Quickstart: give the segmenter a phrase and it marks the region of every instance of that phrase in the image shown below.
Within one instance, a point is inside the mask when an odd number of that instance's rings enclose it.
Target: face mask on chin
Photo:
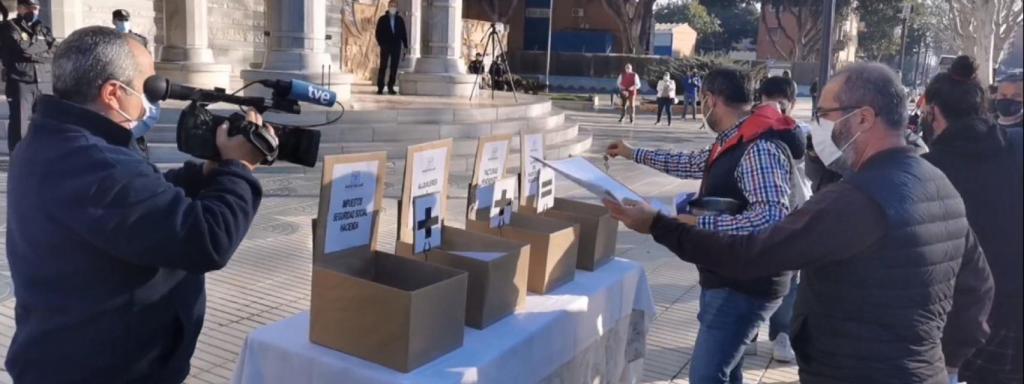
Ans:
[[[811,130],[812,141],[815,152],[825,165],[829,168],[837,172],[844,173],[849,173],[852,168],[852,160],[846,151],[853,143],[864,131],[859,132],[845,144],[841,148],[836,145],[832,138],[836,127],[840,122],[858,112],[859,109],[841,117],[835,122],[820,118],[812,125]]]

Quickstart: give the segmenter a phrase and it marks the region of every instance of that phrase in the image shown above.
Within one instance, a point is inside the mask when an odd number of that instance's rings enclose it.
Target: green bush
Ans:
[[[657,85],[664,73],[669,72],[677,84],[677,92],[682,92],[682,86],[681,81],[686,74],[694,73],[702,77],[712,69],[724,66],[731,66],[746,70],[752,82],[749,86],[753,89],[756,85],[757,81],[767,75],[767,70],[766,66],[745,61],[734,60],[722,55],[709,55],[707,56],[696,56],[672,59],[665,64],[661,63],[653,64],[647,68],[648,79],[646,79],[651,88],[657,89]]]

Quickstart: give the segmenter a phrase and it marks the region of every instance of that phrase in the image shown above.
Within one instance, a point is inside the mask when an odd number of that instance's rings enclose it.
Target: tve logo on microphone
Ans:
[[[296,100],[312,103],[324,106],[334,106],[337,100],[337,96],[335,92],[300,80],[292,80],[291,93],[291,97]]]

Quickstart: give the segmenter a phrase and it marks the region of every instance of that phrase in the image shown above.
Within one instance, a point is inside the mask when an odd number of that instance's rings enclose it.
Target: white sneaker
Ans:
[[[795,361],[795,353],[792,348],[789,337],[787,333],[780,333],[773,342],[773,353],[772,355],[773,359],[785,363],[791,363]]]

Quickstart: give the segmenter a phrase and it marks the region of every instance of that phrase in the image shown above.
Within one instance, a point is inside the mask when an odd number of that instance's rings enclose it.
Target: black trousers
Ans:
[[[377,83],[378,91],[383,91],[385,84],[385,71],[389,69],[390,77],[387,82],[387,86],[389,90],[393,90],[397,77],[397,72],[402,51],[401,47],[380,47],[380,63],[378,71]]]
[[[7,79],[5,92],[8,99],[9,107],[8,140],[9,151],[12,153],[18,143],[28,131],[28,126],[30,122],[36,99],[42,94],[37,83],[26,83],[10,79]]]
[[[668,97],[659,97],[657,100],[658,109],[657,110],[657,122],[660,122],[663,110],[665,111],[667,118],[667,122],[671,125],[672,117],[672,113],[673,99]]]

